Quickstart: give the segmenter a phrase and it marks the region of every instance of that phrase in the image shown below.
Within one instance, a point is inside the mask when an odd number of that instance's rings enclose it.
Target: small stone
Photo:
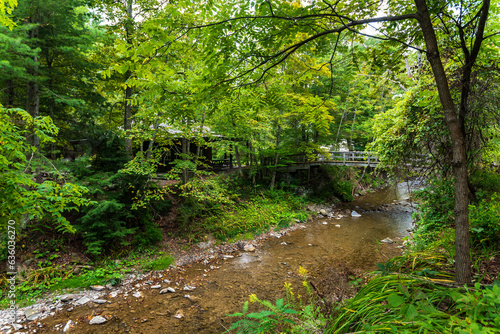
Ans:
[[[314,246],[312,244],[308,244],[308,246]]]
[[[89,302],[91,299],[87,297],[83,297],[79,299],[76,302],[77,305],[83,305]]]
[[[160,289],[161,287],[161,285],[153,285],[152,284],[151,289]]]
[[[183,290],[188,291],[190,291],[196,289],[196,287],[188,285],[185,285],[184,289],[183,287]]]
[[[94,299],[91,301],[97,304],[103,304],[107,303],[107,301],[103,299]]]
[[[102,324],[106,322],[107,322],[106,318],[105,318],[101,316],[97,316],[93,318],[92,318],[89,323],[91,325],[97,325]]]
[[[178,310],[174,316],[174,318],[180,319],[184,317],[183,311],[182,310]]]
[[[76,295],[74,294],[68,294],[60,296],[60,301],[65,302],[67,302],[76,298]]]
[[[175,293],[175,289],[171,287],[167,287],[169,288],[163,289],[160,291],[160,294],[171,293]]]
[[[133,293],[133,297],[138,298],[139,298],[143,297],[142,293],[140,291],[136,291]]]
[[[325,225],[329,224],[325,221],[321,223],[324,225]]]
[[[105,289],[105,287],[100,285],[95,285],[97,286],[91,286],[90,288],[95,291],[101,291]]]
[[[191,299],[191,296],[189,295],[184,295],[184,298]]]
[[[257,249],[252,245],[245,245],[243,249],[246,252],[253,252]]]
[[[281,245],[287,245],[287,243],[286,242],[282,242]]]
[[[11,324],[15,331],[18,331],[24,328],[25,327],[21,325],[16,323],[13,323]]]
[[[336,226],[335,224],[335,227],[340,228],[341,226],[337,224]]]
[[[383,243],[389,243],[391,244],[395,242],[393,240],[389,238],[386,238],[380,241]]]
[[[221,256],[225,259],[230,259],[235,257],[232,255],[223,255]]]
[[[167,284],[170,284],[172,282],[170,280],[166,279],[164,279],[163,282]]]
[[[118,294],[118,291],[114,291],[109,294],[109,295],[111,298],[115,298]]]
[[[325,216],[329,215],[328,214],[326,210],[324,209],[322,209],[318,212],[321,214]]]
[[[64,327],[63,329],[63,333],[65,333],[69,332],[73,323],[72,320],[68,320],[68,321]]]
[[[355,211],[354,210],[351,212],[351,216],[354,217],[361,217],[361,215]]]

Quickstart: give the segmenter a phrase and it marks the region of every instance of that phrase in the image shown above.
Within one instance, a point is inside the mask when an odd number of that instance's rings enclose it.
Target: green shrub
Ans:
[[[174,259],[172,256],[168,255],[164,255],[164,256],[159,257],[143,265],[143,269],[148,270],[155,271],[167,269],[173,262],[174,264]]]
[[[84,243],[87,248],[87,252],[93,255],[98,255],[102,253],[104,249],[111,249],[118,246],[126,246],[130,244],[127,237],[135,232],[136,228],[128,228],[126,220],[132,217],[125,209],[125,205],[120,203],[115,200],[102,200],[95,205],[84,211],[84,215],[80,219],[76,229],[83,237]]]
[[[348,202],[353,200],[353,189],[356,173],[352,167],[344,166],[321,166],[317,182],[312,182],[313,190],[313,197],[316,197],[322,200],[331,200],[336,197],[342,201]]]
[[[99,172],[86,177],[83,183],[89,187],[91,196],[95,204],[82,211],[82,216],[78,219],[77,230],[82,237],[88,253],[97,256],[108,250],[115,250],[125,246],[149,247],[162,239],[161,231],[153,222],[153,213],[166,212],[171,207],[171,202],[167,200],[167,204],[162,204],[161,200],[153,200],[146,205],[135,207],[133,206],[144,191],[149,189],[156,190],[156,185],[148,183],[146,176],[109,172]]]
[[[490,198],[481,199],[476,205],[469,205],[469,220],[470,222],[472,245],[482,245],[487,247],[492,246],[498,246],[500,239],[500,197],[499,193],[493,193]]]
[[[423,242],[430,242],[437,239],[443,229],[454,225],[453,215],[454,209],[454,191],[453,182],[449,180],[431,180],[428,186],[421,190],[415,192],[415,196],[419,204],[418,211],[413,214],[413,218],[415,219],[418,226],[415,237]]]

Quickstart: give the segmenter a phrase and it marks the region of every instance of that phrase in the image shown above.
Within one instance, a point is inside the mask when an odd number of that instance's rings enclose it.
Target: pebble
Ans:
[[[153,285],[152,284],[151,289],[160,289],[161,287],[161,285]]]
[[[221,256],[225,259],[230,259],[235,257],[232,255],[223,255]]]
[[[183,311],[182,310],[178,310],[174,316],[174,318],[180,319],[184,317]]]
[[[101,291],[105,289],[105,287],[100,285],[95,285],[97,286],[91,286],[90,288],[95,291]]]
[[[252,245],[245,245],[243,249],[246,252],[253,252],[257,249]]]
[[[195,286],[185,285],[183,289],[183,290],[188,291],[194,290],[196,288],[194,287]]]
[[[92,318],[89,323],[91,325],[95,325],[102,324],[106,322],[107,322],[106,318],[105,318],[101,316],[97,316],[93,318]]]
[[[133,293],[133,297],[138,298],[139,298],[143,297],[142,293],[140,291],[136,291]]]
[[[171,287],[167,287],[169,288],[163,289],[160,291],[160,294],[171,293],[175,293],[175,289]]]
[[[73,324],[72,320],[68,320],[68,321],[64,327],[63,329],[63,333],[64,333],[68,332]]]
[[[76,305],[83,305],[89,302],[91,299],[87,297],[82,297],[76,301]]]
[[[325,225],[329,224],[325,221],[321,223],[324,225]]]
[[[97,304],[103,304],[107,303],[107,301],[103,299],[94,299],[91,301]]]
[[[77,296],[74,294],[68,294],[64,295],[60,297],[60,301],[65,302],[71,301],[72,300],[76,298]]]
[[[383,243],[389,243],[391,244],[395,242],[393,240],[389,238],[386,238],[380,241]]]
[[[336,226],[335,224],[335,227],[340,228],[341,226],[337,224]]]
[[[354,217],[361,217],[361,215],[355,211],[354,210],[351,212],[351,216]]]

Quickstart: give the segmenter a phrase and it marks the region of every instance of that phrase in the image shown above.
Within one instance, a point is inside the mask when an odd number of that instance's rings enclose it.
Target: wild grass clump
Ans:
[[[353,299],[347,301],[338,311],[329,324],[326,333],[377,332],[422,333],[497,333],[500,323],[500,284],[486,287],[477,284],[472,288],[452,288],[438,284],[431,279],[426,279],[419,277],[392,274],[385,276],[376,276],[363,287]]]
[[[171,256],[167,254],[154,259],[151,261],[146,263],[141,267],[145,270],[155,271],[167,269],[173,262],[174,264],[174,258]]]
[[[240,319],[233,323],[227,332],[237,331],[235,333],[322,333],[326,323],[326,319],[322,313],[319,299],[315,294],[310,284],[307,280],[307,270],[300,266],[299,273],[302,277],[302,284],[306,292],[305,297],[295,293],[292,288],[291,284],[285,282],[286,297],[277,299],[275,303],[265,300],[259,299],[255,294],[251,294],[248,301],[244,303],[242,311],[229,315]],[[261,311],[253,312],[249,313],[249,302],[262,309]]]
[[[250,232],[257,233],[266,231],[270,228],[283,228],[287,227],[296,220],[304,220],[308,218],[307,214],[299,209],[303,203],[301,199],[289,193],[282,192],[279,196],[275,196],[277,191],[262,193],[262,196],[255,198],[248,202],[229,206],[223,211],[206,219],[203,223],[202,228],[212,234],[218,239],[223,240],[231,239],[237,235]]]
[[[308,218],[308,214],[300,209],[306,204],[304,199],[290,192],[281,189],[269,190],[263,187],[253,186],[242,179],[221,175],[204,180],[193,180],[182,186],[181,189],[184,200],[180,210],[179,222],[181,231],[189,236],[191,240],[196,241],[199,236],[209,233],[219,240],[224,241],[234,238],[239,235],[244,235],[264,232],[272,228],[282,228],[287,227],[296,220],[304,221]]]

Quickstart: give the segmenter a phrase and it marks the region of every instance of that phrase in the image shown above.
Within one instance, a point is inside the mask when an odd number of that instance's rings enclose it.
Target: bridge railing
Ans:
[[[373,152],[351,151],[330,151],[330,159],[334,161],[343,161],[344,163],[349,162],[361,162],[374,163],[378,163],[378,158]]]

